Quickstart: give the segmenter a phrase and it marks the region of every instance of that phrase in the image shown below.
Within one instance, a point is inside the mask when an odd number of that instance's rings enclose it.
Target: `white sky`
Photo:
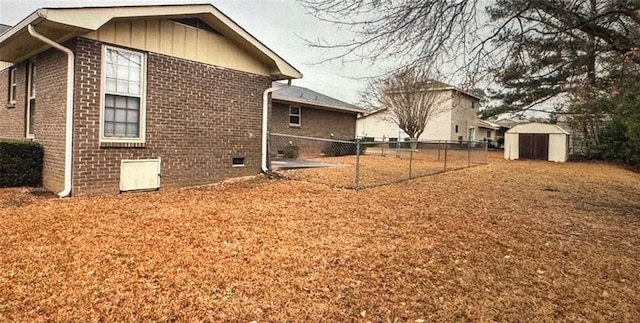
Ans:
[[[44,7],[106,6],[129,5],[160,4],[211,3],[250,33],[303,73],[304,77],[293,81],[294,85],[303,86],[350,103],[358,103],[358,93],[365,85],[365,81],[353,79],[377,74],[379,70],[366,64],[350,63],[346,65],[336,62],[317,64],[328,55],[321,50],[308,47],[302,39],[336,39],[349,36],[330,24],[324,23],[307,14],[302,6],[294,0],[215,0],[209,1],[193,0],[38,0],[0,0],[0,23],[14,25],[37,9]]]

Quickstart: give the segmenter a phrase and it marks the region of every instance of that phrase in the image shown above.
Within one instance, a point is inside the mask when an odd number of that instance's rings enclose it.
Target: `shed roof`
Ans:
[[[231,40],[238,46],[246,50],[262,60],[269,63],[272,69],[270,73],[273,79],[284,79],[299,78],[303,75],[296,69],[212,5],[208,4],[197,4],[195,5],[153,5],[131,6],[99,7],[49,8],[42,8],[35,11],[17,24],[0,35],[0,60],[11,62],[16,62],[27,58],[48,48],[46,44],[30,36],[27,30],[27,25],[33,25],[41,35],[58,42],[62,42],[75,36],[83,35],[98,29],[113,19],[160,18],[169,19],[194,17],[199,18],[223,34]]]
[[[277,90],[272,93],[272,100],[291,102],[300,104],[304,104],[326,109],[352,113],[364,113],[366,110],[354,105],[303,87],[297,86],[290,86]]]
[[[525,124],[520,124],[513,127],[505,133],[524,133],[545,134],[564,134],[569,135],[570,133],[564,129],[559,126],[554,124],[532,123]]]

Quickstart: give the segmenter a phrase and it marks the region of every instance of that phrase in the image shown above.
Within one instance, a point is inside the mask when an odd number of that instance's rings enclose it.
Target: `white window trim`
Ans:
[[[120,47],[103,45],[102,47],[101,60],[100,101],[100,118],[99,122],[100,142],[109,143],[145,143],[146,139],[146,96],[147,86],[147,56],[144,52],[126,49]],[[110,137],[104,137],[104,116],[105,106],[106,84],[106,53],[107,49],[113,49],[119,51],[132,53],[142,55],[141,64],[141,78],[140,109],[139,113],[140,121],[139,128],[140,138],[134,138]]]
[[[16,104],[16,96],[17,96],[16,92],[17,88],[16,73],[17,69],[16,66],[12,66],[10,67],[9,68],[9,83],[8,98],[8,102],[11,106]]]
[[[35,73],[32,72],[35,67],[35,62],[32,60],[27,63],[27,77],[26,110],[25,114],[26,118],[26,138],[31,139],[35,139],[35,133],[29,133],[29,129],[31,128],[31,100],[36,98],[36,90],[34,87],[34,79]]]
[[[289,117],[288,115],[289,121],[289,126],[296,127],[301,127],[301,112],[302,110],[300,106],[290,105],[289,108]],[[291,120],[291,116],[297,116],[298,118],[298,123],[296,124],[290,122]],[[292,114],[291,110],[293,109],[291,108],[298,108],[298,114]]]

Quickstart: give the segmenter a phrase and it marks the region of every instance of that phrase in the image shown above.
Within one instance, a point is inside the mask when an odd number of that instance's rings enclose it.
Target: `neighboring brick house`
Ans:
[[[474,95],[447,84],[431,80],[433,87],[425,90],[434,92],[433,103],[437,112],[428,122],[424,132],[418,140],[468,140],[475,141],[483,138],[477,134],[478,128],[478,115],[480,98]],[[410,138],[394,121],[391,113],[386,107],[381,108],[357,119],[357,136],[373,138],[378,141],[383,138],[387,141],[404,141]]]
[[[269,126],[270,132],[291,135],[317,138],[347,140],[353,140],[356,136],[356,119],[358,115],[367,111],[356,106],[308,89],[303,87],[295,86],[289,86],[272,92],[272,107]],[[272,156],[282,149],[282,142],[275,142],[272,146]]]
[[[0,71],[0,138],[35,140],[44,146],[43,186],[64,196],[118,193],[123,190],[152,189],[161,186],[172,188],[211,183],[233,177],[257,174],[261,171],[262,137],[263,101],[273,81],[302,77],[297,70],[211,5],[169,5],[157,6],[40,9],[0,35],[0,61],[12,63]]]

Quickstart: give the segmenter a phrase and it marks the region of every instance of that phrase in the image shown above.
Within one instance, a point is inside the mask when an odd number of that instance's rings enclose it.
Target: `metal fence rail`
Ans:
[[[448,171],[487,163],[487,142],[430,140],[410,141],[389,141],[385,138],[371,138],[347,140],[308,137],[277,133],[271,133],[269,137],[269,151],[271,169],[278,174],[287,178],[310,181],[337,187],[358,189],[379,186]]]

